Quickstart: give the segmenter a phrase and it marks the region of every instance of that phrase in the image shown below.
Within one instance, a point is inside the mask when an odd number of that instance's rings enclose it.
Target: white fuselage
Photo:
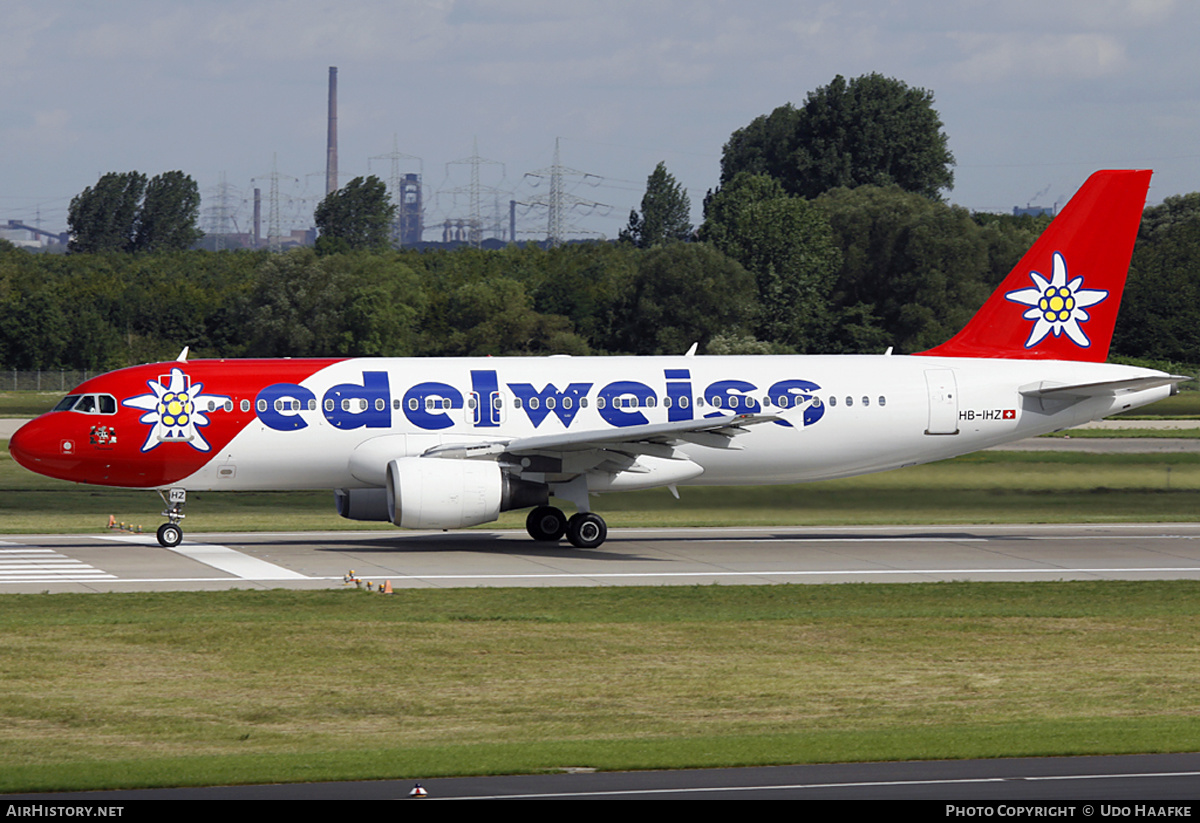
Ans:
[[[778,415],[780,422],[759,423],[735,438],[733,449],[688,443],[676,450],[703,470],[677,485],[773,484],[831,479],[934,461],[1066,428],[1159,400],[1171,394],[1171,386],[1049,399],[1028,393],[1037,387],[1099,383],[1163,375],[1148,369],[1082,362],[891,356],[830,356],[350,359],[319,370],[292,389],[278,387],[266,401],[256,400],[260,414],[201,468],[175,485],[191,490],[362,488],[382,486],[388,459],[420,455],[437,446],[482,444],[570,432],[601,431],[710,416],[751,413]]]

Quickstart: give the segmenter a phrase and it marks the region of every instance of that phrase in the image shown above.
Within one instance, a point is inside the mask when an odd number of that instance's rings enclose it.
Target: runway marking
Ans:
[[[796,542],[809,543],[819,542],[842,543],[876,542],[883,543],[905,542],[928,543],[941,543],[945,542],[958,543],[987,542],[997,539],[1014,539],[1007,537],[1000,538],[978,537],[839,537],[826,536],[819,534],[800,536],[790,536],[754,538],[703,538],[690,541],[698,543],[774,543]]]
[[[483,795],[439,798],[445,800],[524,799],[600,796],[630,796],[675,794],[696,792],[703,793],[793,790],[810,790],[887,787],[986,784],[1029,781],[1115,780],[1148,778],[1153,779],[1172,779],[1200,775],[1200,772],[1184,771],[1180,772],[1028,776],[1024,775],[964,778],[858,781],[820,783],[766,784],[747,786],[704,786],[645,789],[555,792]]]
[[[213,544],[195,543],[187,542],[168,550],[246,580],[309,580],[308,576],[247,555],[227,547]],[[160,547],[154,539],[141,536],[106,536],[98,538],[120,542]]]
[[[114,580],[116,576],[49,549],[31,547],[0,541],[0,564],[0,582],[73,582],[91,580]]]
[[[1069,573],[1200,573],[1200,566],[1184,567],[1075,568],[1065,567],[978,569],[889,569],[857,570],[835,569],[794,571],[764,570],[740,572],[724,570],[685,572],[592,573],[583,571],[572,573],[480,574],[432,575],[395,573],[369,575],[370,579],[389,576],[392,580],[503,580],[530,579],[618,579],[752,577],[769,577],[851,575],[962,575],[1047,574],[1061,575]]]

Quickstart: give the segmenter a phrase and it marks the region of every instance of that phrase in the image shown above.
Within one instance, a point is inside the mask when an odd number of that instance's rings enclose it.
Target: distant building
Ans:
[[[1013,215],[1018,217],[1023,216],[1039,217],[1044,215],[1053,217],[1055,212],[1053,207],[1042,207],[1028,206],[1023,208],[1017,207],[1013,207]]]
[[[420,176],[410,173],[405,175],[400,185],[400,195],[396,219],[397,227],[396,238],[401,246],[414,246],[420,244],[422,239],[424,212],[423,214]]]
[[[26,224],[19,220],[9,219],[6,227],[0,227],[0,238],[22,248],[39,249],[45,246],[62,244],[65,248],[70,236],[66,233],[54,233]]]

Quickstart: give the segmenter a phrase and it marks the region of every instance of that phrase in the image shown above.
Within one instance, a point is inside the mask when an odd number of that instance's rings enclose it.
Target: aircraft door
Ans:
[[[504,393],[497,391],[491,392],[481,398],[480,393],[472,391],[468,396],[468,400],[464,407],[465,417],[465,422],[476,427],[485,426],[496,426],[502,424],[506,420],[505,400]]]
[[[925,435],[953,435],[958,433],[958,400],[955,376],[953,369],[931,369],[925,371],[929,404],[928,424]]]

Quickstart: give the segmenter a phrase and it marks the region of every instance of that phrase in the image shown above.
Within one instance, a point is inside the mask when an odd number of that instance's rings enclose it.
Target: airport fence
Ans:
[[[99,371],[77,370],[27,370],[7,369],[0,372],[0,391],[35,391],[64,393],[90,377],[97,375]]]

